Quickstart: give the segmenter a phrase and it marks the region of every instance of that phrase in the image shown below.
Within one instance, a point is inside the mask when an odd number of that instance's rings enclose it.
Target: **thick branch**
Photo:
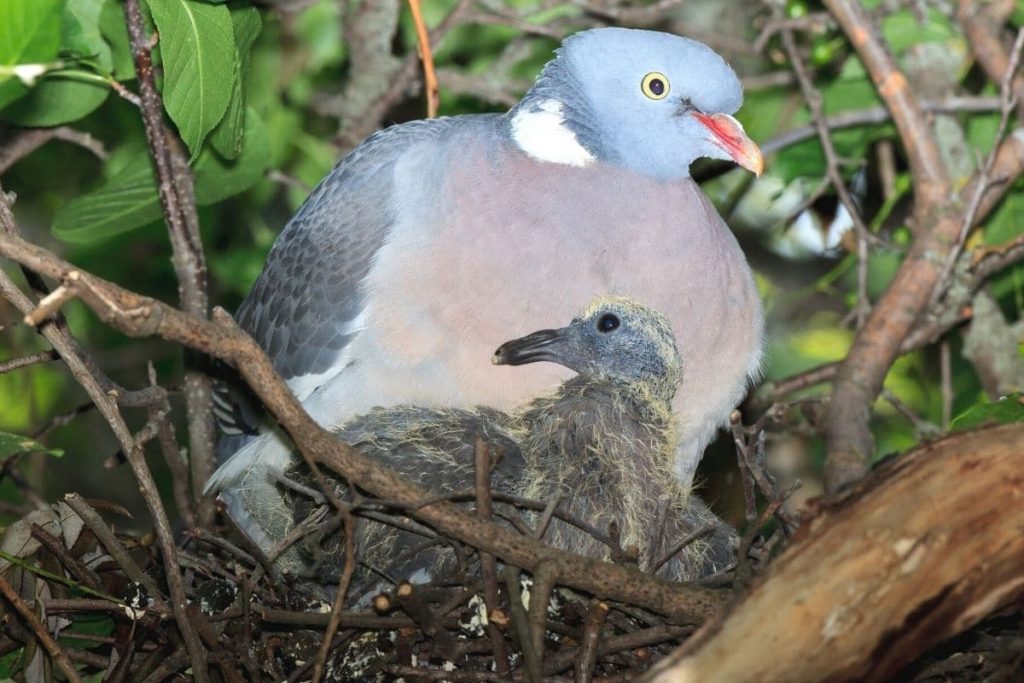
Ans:
[[[437,498],[426,490],[413,485],[343,443],[311,419],[280,377],[258,345],[238,328],[226,313],[218,310],[213,323],[186,314],[151,298],[143,297],[81,271],[39,247],[13,236],[0,235],[0,254],[41,274],[62,280],[68,291],[82,300],[107,323],[131,336],[157,335],[233,364],[289,435],[308,462],[322,464],[377,496],[410,505],[409,514],[453,538],[499,557],[502,561],[534,572],[542,563],[552,567],[560,584],[586,591],[599,597],[627,602],[668,616],[677,621],[702,621],[715,612],[724,602],[728,594],[711,589],[666,581],[632,569],[565,553],[464,512],[459,506],[444,501],[416,507],[416,502]]]
[[[1020,600],[1024,593],[1021,559],[1024,555],[1024,507],[1019,503],[1024,480],[1020,466],[1020,445],[1024,440],[1024,425],[1017,424],[957,435],[920,448],[879,469],[844,500],[801,528],[788,549],[774,562],[753,589],[736,607],[700,630],[678,652],[658,665],[648,680],[727,682],[878,681],[888,679],[930,647],[972,626],[986,616]]]

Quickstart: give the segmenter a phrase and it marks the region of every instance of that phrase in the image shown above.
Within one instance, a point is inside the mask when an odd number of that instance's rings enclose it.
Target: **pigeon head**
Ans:
[[[615,383],[636,391],[647,397],[667,402],[671,400],[681,379],[682,363],[673,333],[667,320],[659,313],[633,299],[607,296],[595,299],[580,316],[564,328],[539,331],[503,344],[497,349],[492,360],[495,364],[520,365],[543,361],[558,363],[576,372],[583,378]]]
[[[524,99],[509,113],[509,125],[512,138],[523,151],[540,160],[584,166],[597,161],[613,163],[665,181],[688,176],[691,163],[701,157],[731,160],[759,175],[764,165],[760,149],[748,138],[739,122],[731,116],[742,105],[742,89],[736,74],[718,54],[700,42],[662,32],[617,28],[587,30],[567,38]]]

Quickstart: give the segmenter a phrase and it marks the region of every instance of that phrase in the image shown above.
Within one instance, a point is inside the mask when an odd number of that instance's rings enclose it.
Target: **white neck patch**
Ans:
[[[511,120],[511,135],[517,146],[530,157],[541,161],[564,164],[577,167],[585,167],[595,161],[595,157],[581,145],[575,135],[564,123],[563,103],[554,99],[548,99],[541,102],[536,111],[523,110],[516,113]]]

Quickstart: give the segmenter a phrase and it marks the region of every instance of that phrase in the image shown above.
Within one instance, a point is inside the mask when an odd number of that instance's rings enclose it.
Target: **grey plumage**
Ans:
[[[492,490],[546,502],[557,495],[560,509],[605,533],[613,521],[619,528],[623,548],[636,550],[642,568],[649,571],[683,537],[710,524],[712,533],[671,557],[657,573],[678,580],[691,580],[723,568],[733,559],[736,537],[675,476],[672,463],[677,434],[671,403],[683,368],[670,326],[660,314],[630,299],[602,296],[565,329],[545,330],[503,344],[494,355],[495,364],[521,365],[541,361],[557,362],[579,373],[550,395],[533,401],[512,416],[492,409],[444,410],[410,407],[380,408],[352,420],[338,432],[340,438],[421,485],[446,494],[474,493],[474,439],[481,435],[500,456],[492,470]],[[423,548],[424,537],[365,518],[357,526],[356,548],[360,561],[395,580],[452,569],[455,554],[441,544]],[[280,564],[294,573],[314,573],[321,582],[335,578],[343,563],[343,540],[334,528],[328,536],[312,536],[284,556]],[[282,487],[286,508],[269,510],[259,495],[245,501],[265,531],[277,541],[317,507],[310,497]],[[591,557],[609,559],[612,551],[605,543],[566,521],[555,518],[543,538],[556,547]],[[290,467],[285,476],[305,486],[315,486],[304,465]],[[357,592],[378,581],[372,573],[362,571],[354,584]],[[519,514],[512,506],[499,503],[496,508],[501,517]],[[338,494],[348,498],[348,489],[339,485]],[[538,522],[535,514],[526,516],[530,525]]]
[[[673,464],[678,431],[671,403],[684,370],[671,327],[662,315],[631,299],[616,297],[599,297],[567,328],[535,334],[503,345],[496,354],[500,361],[513,364],[546,360],[567,365],[580,374],[562,384],[553,395],[532,401],[516,418],[523,435],[518,443],[527,460],[527,472],[520,478],[522,496],[545,501],[558,496],[576,516],[605,531],[611,522],[617,523],[623,548],[636,551],[642,569],[649,570],[682,538],[708,524],[714,525],[712,542],[705,540],[672,557],[658,573],[679,580],[693,579],[722,568],[733,558],[733,532],[718,521],[675,475]],[[553,519],[544,539],[554,546],[586,556],[610,559],[610,547],[560,519]]]
[[[569,38],[521,103],[504,115],[472,115],[398,125],[374,135],[344,159],[314,192],[277,239],[260,278],[238,313],[239,322],[260,342],[315,420],[334,429],[377,406],[418,405],[438,408],[489,405],[506,411],[556,386],[567,374],[549,367],[525,369],[510,378],[476,362],[517,325],[536,327],[576,312],[578,303],[602,292],[637,297],[664,312],[680,337],[680,350],[688,369],[673,407],[681,421],[675,468],[688,484],[703,450],[761,368],[762,312],[753,278],[736,240],[688,174],[691,162],[700,157],[733,159],[755,171],[761,167],[761,154],[730,115],[743,101],[738,79],[721,57],[697,42],[651,31],[597,29]],[[219,413],[228,430],[251,435],[208,482],[208,491],[230,490],[251,467],[282,471],[291,463],[290,448],[243,400],[221,391]],[[654,72],[664,76],[663,98],[653,99],[642,92],[642,82]]]
[[[456,120],[445,118],[413,122],[376,132],[354,150],[321,181],[279,235],[265,267],[235,315],[237,323],[257,341],[270,358],[276,371],[303,396],[345,368],[337,363],[341,351],[361,329],[357,319],[365,304],[365,292],[359,287],[372,265],[372,260],[396,219],[390,179],[397,161],[415,145],[431,141],[446,133]],[[262,419],[248,391],[233,377],[227,377],[219,389],[218,421],[227,433],[257,434]],[[319,376],[309,388],[301,385],[302,376]],[[350,192],[358,196],[360,201],[350,201]]]

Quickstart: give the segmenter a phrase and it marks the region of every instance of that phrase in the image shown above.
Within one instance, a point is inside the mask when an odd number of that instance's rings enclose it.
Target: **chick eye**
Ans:
[[[668,95],[670,87],[669,82],[666,76],[659,72],[650,72],[644,76],[641,85],[642,92],[649,98],[655,100],[659,100],[663,99]]]
[[[597,328],[600,333],[607,333],[613,331],[620,326],[620,321],[618,317],[609,313],[601,316],[597,322]]]

